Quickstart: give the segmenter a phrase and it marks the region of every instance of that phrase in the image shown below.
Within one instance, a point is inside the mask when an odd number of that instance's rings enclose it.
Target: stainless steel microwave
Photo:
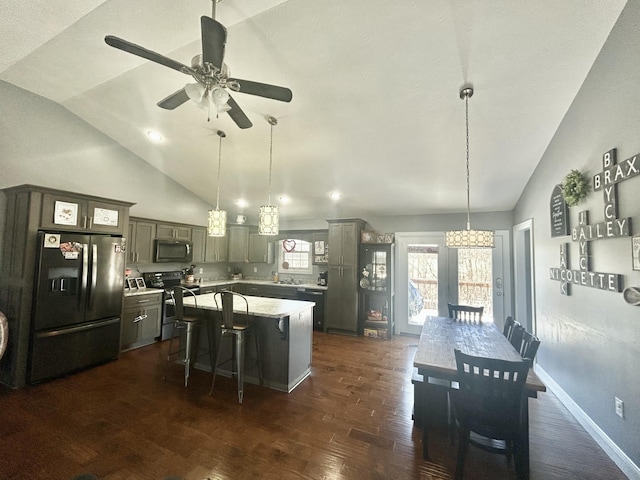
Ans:
[[[193,257],[193,250],[191,242],[182,240],[156,239],[155,242],[155,247],[154,262],[161,263],[182,263],[191,262]]]

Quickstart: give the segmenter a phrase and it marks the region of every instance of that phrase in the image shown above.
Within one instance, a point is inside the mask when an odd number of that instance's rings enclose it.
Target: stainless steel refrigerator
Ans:
[[[124,245],[122,237],[68,233],[39,232],[39,246],[31,330],[31,340],[28,363],[28,383],[35,383],[116,358],[119,354],[120,338],[120,319],[123,295]]]

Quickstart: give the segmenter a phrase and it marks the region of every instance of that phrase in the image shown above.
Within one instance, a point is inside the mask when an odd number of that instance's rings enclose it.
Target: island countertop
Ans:
[[[247,300],[250,315],[258,317],[277,318],[281,318],[294,315],[297,313],[308,310],[315,305],[315,302],[250,296],[244,296]],[[185,296],[183,300],[185,307],[194,307],[206,310],[218,310],[213,293],[199,295],[197,297],[189,296]],[[244,301],[240,299],[234,299],[234,312],[238,314],[246,314],[246,307]]]

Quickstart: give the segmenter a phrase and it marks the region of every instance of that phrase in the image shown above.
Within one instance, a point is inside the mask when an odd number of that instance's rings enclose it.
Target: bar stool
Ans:
[[[214,294],[214,300],[216,304],[216,308],[221,312],[221,317],[222,321],[220,329],[220,335],[216,350],[216,359],[212,367],[213,374],[211,387],[209,395],[212,395],[215,382],[217,367],[230,361],[232,365],[231,373],[237,377],[238,401],[241,405],[243,398],[245,351],[246,339],[247,335],[253,335],[255,343],[256,357],[256,363],[258,371],[260,385],[263,384],[259,345],[256,332],[253,326],[246,323],[237,325],[234,321],[234,297],[238,297],[244,301],[247,317],[249,312],[247,299],[243,295],[231,291],[225,290]],[[232,345],[232,357],[220,362],[222,338],[229,336],[234,338]],[[232,367],[235,362],[235,369]]]
[[[164,378],[166,381],[166,370],[169,363],[171,363],[171,356],[177,355],[179,359],[184,353],[184,380],[185,388],[188,384],[191,364],[204,355],[212,352],[212,341],[210,328],[206,328],[208,337],[208,350],[202,353],[199,344],[199,340],[196,329],[205,326],[205,319],[196,315],[184,315],[183,293],[186,291],[194,297],[194,306],[197,310],[197,303],[196,296],[192,291],[181,286],[176,286],[169,293],[175,309],[175,320],[172,326],[172,330],[169,342],[169,347],[165,367]],[[173,351],[173,343],[177,332],[178,336],[178,348]],[[198,342],[194,347],[194,341]]]

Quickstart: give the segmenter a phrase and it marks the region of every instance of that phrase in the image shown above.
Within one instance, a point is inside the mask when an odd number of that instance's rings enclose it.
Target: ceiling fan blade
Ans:
[[[227,82],[238,82],[240,87],[239,92],[273,99],[285,102],[290,102],[292,98],[292,93],[290,89],[283,87],[234,78],[229,78]]]
[[[172,110],[176,108],[189,100],[189,98],[184,88],[183,88],[168,96],[156,104],[160,107],[165,109]]]
[[[221,70],[223,64],[225,49],[227,32],[224,26],[210,17],[202,16],[201,18],[202,46],[203,62],[207,62],[211,64],[219,70]]]
[[[177,61],[127,41],[115,36],[107,35],[104,42],[113,47],[168,67],[186,74],[192,74],[193,70],[192,68]]]
[[[232,97],[230,96],[226,104],[231,107],[227,112],[232,119],[237,125],[239,128],[244,129],[252,127],[252,123]]]

